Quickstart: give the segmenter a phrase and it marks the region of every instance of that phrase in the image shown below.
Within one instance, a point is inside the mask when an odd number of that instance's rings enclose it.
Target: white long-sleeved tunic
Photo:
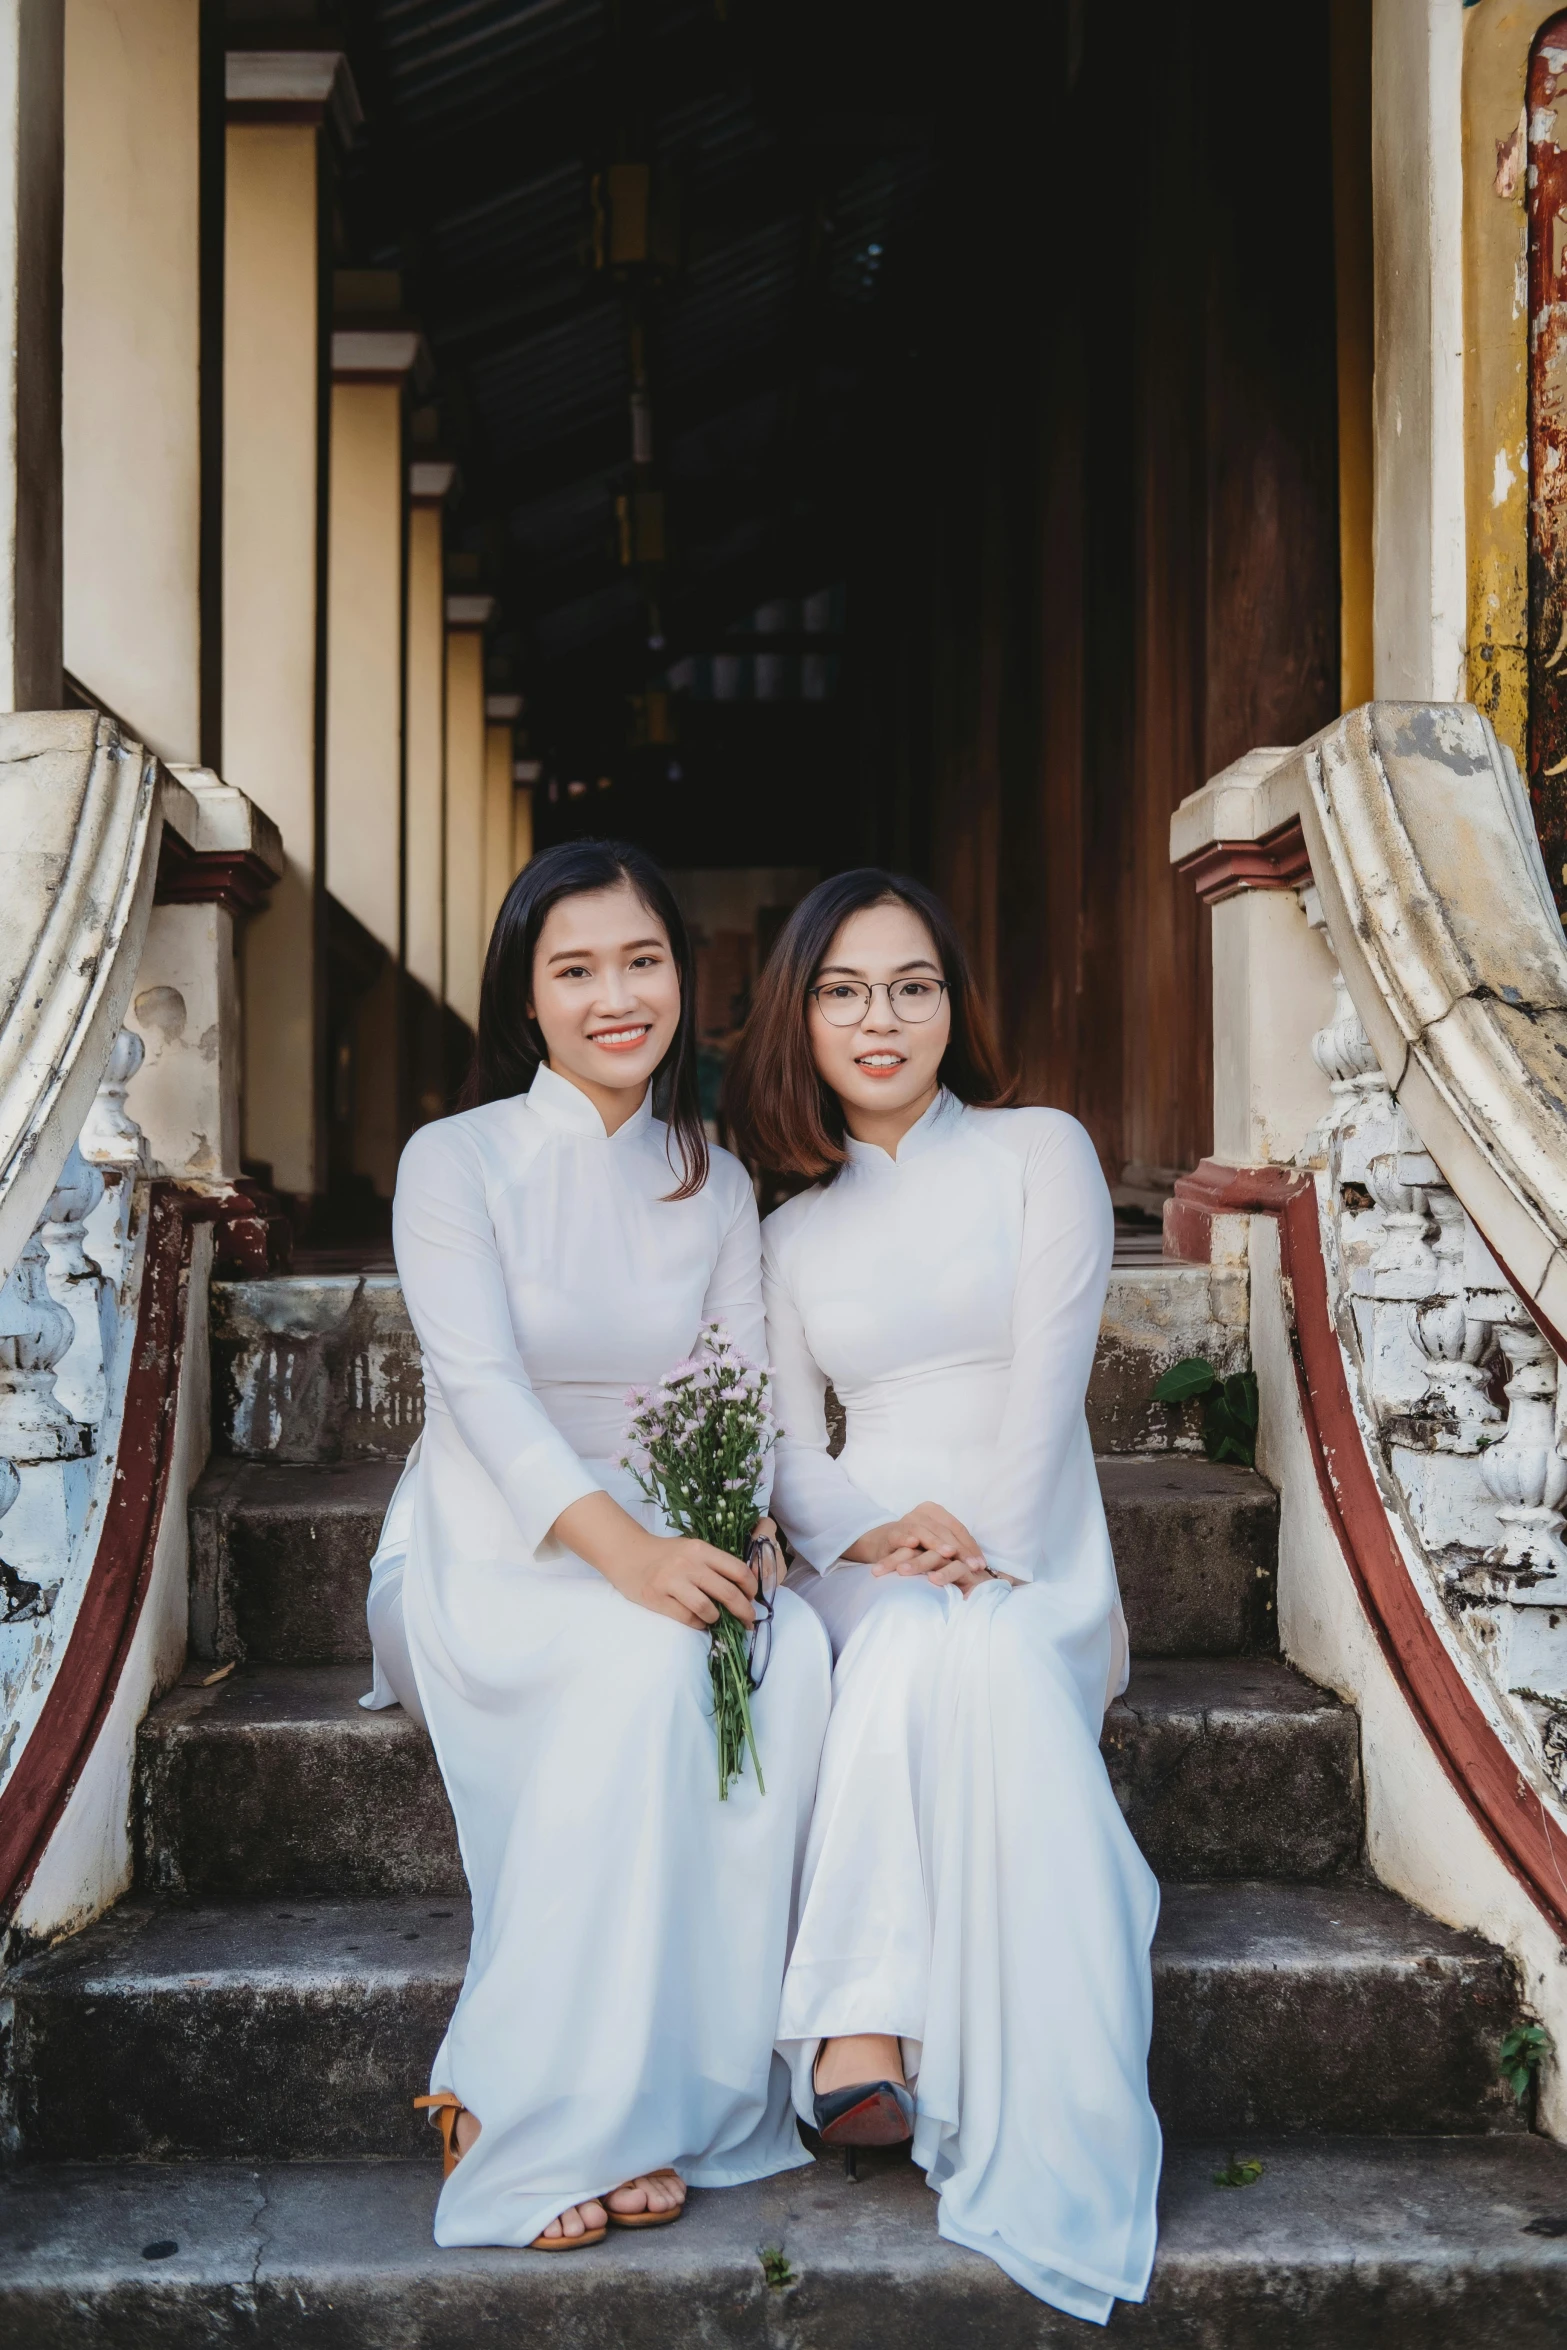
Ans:
[[[810,2113],[810,2068],[821,2038],[865,2031],[900,2035],[917,2096],[915,2154],[940,2194],[940,2232],[988,2255],[1043,2300],[1102,2323],[1116,2298],[1141,2299],[1153,2261],[1160,2136],[1145,2085],[1157,1888],[1122,1819],[1097,1750],[1104,1705],[1124,1648],[1115,1574],[1083,1406],[1111,1263],[1112,1212],[1091,1142],[1074,1119],[1052,1110],[972,1111],[943,1093],[892,1155],[855,1141],[837,1179],[786,1204],[764,1226],[764,1289],[780,1426],[772,1508],[804,1563],[789,1579],[826,1623],[835,1651],[834,1695],[779,2026],[802,2113]],[[969,1596],[839,1562],[860,1535],[928,1499],[966,1522],[999,1575]],[[823,1397],[829,1380],[846,1410],[843,1453],[829,1457]]]
[[[768,1675],[754,1707],[768,1793],[749,1774],[719,1801],[705,1635],[635,1605],[549,1533],[564,1508],[600,1487],[665,1532],[618,1462],[630,1386],[650,1384],[690,1352],[704,1319],[722,1318],[743,1351],[763,1354],[756,1211],[744,1170],[722,1151],[696,1197],[675,1202],[667,1133],[646,1105],[611,1137],[581,1091],[544,1068],[528,1093],[421,1129],[402,1156],[393,1218],[397,1265],[425,1364],[426,1427],[389,1515],[369,1600],[379,1703],[400,1695],[427,1721],[451,1801],[474,1905],[473,1943],[461,1997],[429,2077],[476,2113],[483,2133],[444,2186],[435,2226],[441,2244],[527,2244],[565,2207],[667,2163],[696,2185],[734,2184],[807,2161],[788,2110],[788,2081],[772,2050],[793,1891],[828,1705],[828,1647],[806,1609],[781,1593]]]

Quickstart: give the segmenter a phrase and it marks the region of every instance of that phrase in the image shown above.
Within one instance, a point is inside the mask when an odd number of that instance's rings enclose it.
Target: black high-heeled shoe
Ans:
[[[857,2148],[904,2144],[912,2137],[915,2108],[913,2096],[904,2084],[885,2081],[857,2084],[826,2093],[813,2089],[815,2125],[823,2144],[840,2147],[844,2150],[846,2177],[855,2179]]]

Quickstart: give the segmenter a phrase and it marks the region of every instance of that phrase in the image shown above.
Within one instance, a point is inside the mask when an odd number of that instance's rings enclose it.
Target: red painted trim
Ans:
[[[1176,1186],[1192,1214],[1262,1212],[1278,1217],[1282,1270],[1293,1305],[1291,1339],[1303,1419],[1326,1511],[1383,1655],[1450,1782],[1483,1833],[1558,1934],[1567,1936],[1567,1840],[1527,1784],[1482,1710],[1421,1603],[1396,1540],[1354,1408],[1328,1299],[1315,1187],[1310,1178],[1281,1169],[1222,1169],[1208,1162]]]
[[[166,824],[162,836],[154,899],[157,904],[217,903],[236,915],[256,912],[265,906],[276,877],[263,859],[253,851],[193,851]]]
[[[1208,1263],[1211,1256],[1211,1219],[1217,1215],[1280,1211],[1300,1180],[1291,1170],[1274,1167],[1237,1168],[1211,1159],[1202,1161],[1196,1171],[1178,1178],[1163,1213],[1164,1255],[1190,1263]]]
[[[1299,888],[1310,880],[1310,864],[1299,819],[1295,818],[1256,840],[1222,840],[1211,842],[1179,862],[1175,869],[1191,879],[1203,904],[1212,905],[1246,890],[1279,890]]]
[[[151,1185],[144,1268],[112,1490],[86,1590],[39,1719],[0,1797],[0,1920],[9,1915],[31,1878],[107,1717],[137,1626],[148,1586],[170,1470],[184,1334],[185,1286],[181,1278],[189,1226],[208,1214],[210,1203],[168,1181]]]

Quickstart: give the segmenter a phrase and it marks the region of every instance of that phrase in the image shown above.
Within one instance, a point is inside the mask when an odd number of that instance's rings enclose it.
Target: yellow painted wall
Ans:
[[[1464,366],[1469,697],[1489,716],[1522,763],[1526,762],[1528,694],[1527,547],[1528,541],[1527,260],[1526,182],[1522,130],[1529,53],[1537,32],[1557,11],[1535,0],[1481,0],[1464,18],[1463,144],[1464,148]]]

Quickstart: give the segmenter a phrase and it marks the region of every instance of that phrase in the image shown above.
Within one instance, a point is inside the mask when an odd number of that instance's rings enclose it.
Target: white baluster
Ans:
[[[1556,1357],[1520,1305],[1517,1320],[1503,1323],[1496,1335],[1512,1373],[1505,1386],[1509,1409],[1504,1436],[1481,1456],[1482,1478],[1496,1502],[1504,1540],[1486,1555],[1486,1563],[1504,1577],[1561,1578],[1567,1586],[1567,1550],[1560,1538],[1564,1520],[1560,1505],[1567,1496],[1567,1462],[1555,1446]]]
[[[1426,1360],[1432,1388],[1451,1412],[1454,1424],[1435,1439],[1440,1450],[1469,1455],[1477,1453],[1503,1415],[1490,1393],[1485,1360],[1493,1345],[1492,1324],[1474,1314],[1464,1278],[1469,1222],[1461,1203],[1444,1184],[1428,1190],[1427,1203],[1438,1227],[1435,1248],[1435,1295],[1430,1302],[1409,1307],[1410,1329]]]
[[[62,1359],[76,1334],[72,1315],[48,1295],[48,1260],[42,1240],[35,1231],[0,1293],[0,1457],[22,1464],[78,1459],[91,1449],[90,1432],[63,1408],[56,1394],[54,1366]]]
[[[0,1555],[0,1625],[32,1620],[49,1613],[59,1589],[58,1582],[46,1588],[24,1577]],[[16,1465],[8,1459],[0,1458],[0,1522],[4,1519],[20,1494],[20,1478]]]
[[[102,1322],[103,1274],[83,1246],[86,1223],[105,1193],[104,1176],[73,1147],[38,1228],[48,1261],[48,1289],[55,1302],[71,1315],[75,1336],[56,1373],[56,1393],[61,1404],[77,1421],[96,1426],[104,1414],[105,1342]]]
[[[1410,1139],[1400,1114],[1390,1123],[1380,1122],[1379,1147],[1366,1165],[1365,1180],[1381,1213],[1381,1227],[1368,1269],[1371,1306],[1370,1374],[1373,1397],[1380,1413],[1406,1414],[1416,1408],[1430,1391],[1430,1366],[1411,1324],[1410,1307],[1431,1299],[1438,1282],[1437,1258],[1430,1244],[1431,1221],[1427,1206],[1428,1191],[1439,1179],[1436,1168],[1423,1152],[1408,1147]]]
[[[98,1165],[139,1172],[147,1163],[146,1137],[126,1108],[126,1092],[141,1066],[145,1050],[142,1040],[135,1032],[122,1028],[110,1053],[106,1068],[82,1131],[80,1146],[83,1157]]]
[[[1391,1299],[1422,1300],[1434,1294],[1438,1279],[1437,1258],[1430,1244],[1431,1222],[1427,1196],[1439,1178],[1435,1167],[1423,1153],[1402,1147],[1378,1154],[1370,1163],[1367,1184],[1383,1214],[1383,1238],[1371,1265],[1374,1296]]]
[[[1546,1716],[1541,1733],[1542,1757],[1547,1771],[1559,1794],[1567,1797],[1567,1708],[1557,1705],[1550,1708]]]
[[[1334,1104],[1320,1131],[1325,1135],[1353,1118],[1366,1092],[1386,1087],[1375,1053],[1351,999],[1341,972],[1334,968],[1335,999],[1333,1017],[1312,1039],[1311,1051],[1316,1064],[1328,1080]]]

